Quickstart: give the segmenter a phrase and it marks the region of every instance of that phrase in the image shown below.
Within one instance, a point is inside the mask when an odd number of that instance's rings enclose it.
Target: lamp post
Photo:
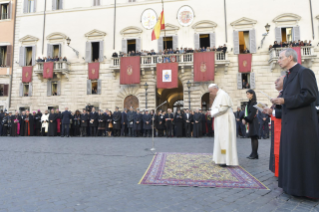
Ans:
[[[190,94],[191,83],[189,80],[187,83],[188,90],[189,104],[189,111],[191,109],[191,105]]]
[[[261,42],[261,47],[259,48],[262,48],[263,44],[264,41],[269,32],[270,28],[270,26],[267,22],[267,25],[265,27],[267,33],[265,33],[263,34],[263,38]]]
[[[79,52],[70,46],[69,45],[71,41],[71,39],[69,37],[66,39],[67,43],[68,47],[69,47],[76,53],[77,57],[78,59],[79,57]]]
[[[145,93],[145,109],[147,109],[147,94],[148,86],[147,81],[144,85]]]

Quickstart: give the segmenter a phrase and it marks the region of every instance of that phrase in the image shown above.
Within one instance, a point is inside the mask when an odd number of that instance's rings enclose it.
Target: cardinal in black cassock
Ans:
[[[24,136],[33,136],[34,134],[34,120],[33,116],[28,112],[30,111],[27,111],[26,114],[24,121]]]
[[[56,119],[57,121],[58,116],[59,115],[55,114],[54,110],[52,109],[50,114],[49,117],[49,123],[48,136],[56,136],[57,134],[57,124]]]
[[[25,111],[22,112],[19,122],[20,120],[20,136],[24,136],[25,134],[24,132],[25,128],[24,130],[25,126],[24,128],[25,123],[24,120],[26,116],[25,113]]]
[[[183,117],[181,113],[180,109],[178,109],[175,115],[174,121],[175,125],[176,138],[177,137],[182,137],[183,135]]]
[[[318,91],[317,82],[313,71],[304,67],[297,63],[297,57],[291,48],[279,54],[282,59],[278,62],[282,68],[289,70],[284,82],[282,98],[273,99],[273,103],[282,105],[282,126],[280,146],[279,171],[279,179],[278,186],[282,188],[288,194],[298,196],[304,196],[314,198],[319,198],[319,139],[318,124],[315,103],[318,96]]]

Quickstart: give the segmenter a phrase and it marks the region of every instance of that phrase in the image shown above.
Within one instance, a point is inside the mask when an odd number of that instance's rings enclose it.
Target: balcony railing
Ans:
[[[316,55],[314,53],[314,47],[312,46],[302,46],[301,49],[301,55],[302,59],[306,59],[312,57],[316,57]],[[286,49],[288,48],[275,48],[277,49],[272,49],[269,51],[269,55],[270,57],[269,62],[271,62],[279,59],[279,55],[281,51]]]
[[[63,71],[67,71],[68,69],[68,63],[64,61],[62,62],[54,62],[54,71],[58,71],[56,72]],[[35,67],[35,71],[41,71],[41,72],[43,71],[43,67],[44,63],[42,62],[37,62]]]
[[[141,56],[141,66],[150,66],[154,65],[154,67],[157,63],[161,63],[176,62],[180,64],[180,65],[185,64],[192,64],[194,60],[194,54],[192,53],[188,53],[186,54],[177,54],[161,55],[157,55]],[[227,53],[225,53],[221,51],[222,52],[215,52],[215,61],[218,63],[226,62],[227,58]],[[114,68],[119,68],[120,64],[120,58],[111,58],[111,66]]]

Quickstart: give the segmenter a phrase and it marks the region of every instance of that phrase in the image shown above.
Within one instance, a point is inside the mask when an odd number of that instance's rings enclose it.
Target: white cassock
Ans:
[[[43,114],[41,118],[42,128],[45,128],[45,133],[49,132],[48,131],[49,117],[50,114],[48,112],[47,116],[46,114]],[[47,122],[44,122],[45,121]]]
[[[232,108],[233,104],[231,99],[227,93],[221,89],[219,89],[212,105],[211,110],[211,116],[214,117],[214,144],[213,161],[217,164],[224,164],[232,166],[239,166],[238,159],[236,141],[236,126],[235,117]]]

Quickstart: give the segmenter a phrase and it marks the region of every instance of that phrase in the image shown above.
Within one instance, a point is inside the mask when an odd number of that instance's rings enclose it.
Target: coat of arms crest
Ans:
[[[133,70],[132,66],[128,66],[127,70],[127,74],[130,75],[132,75],[133,71]]]
[[[202,72],[206,72],[207,68],[206,63],[204,62],[202,62],[200,68],[201,73]]]
[[[243,62],[243,66],[246,67],[247,65],[247,61],[245,59]]]
[[[95,69],[92,69],[91,72],[94,76],[95,73]]]
[[[27,77],[28,79],[29,74],[27,71],[25,74],[26,79]]]
[[[46,68],[48,69],[46,71],[48,75],[50,72],[50,68]]]

